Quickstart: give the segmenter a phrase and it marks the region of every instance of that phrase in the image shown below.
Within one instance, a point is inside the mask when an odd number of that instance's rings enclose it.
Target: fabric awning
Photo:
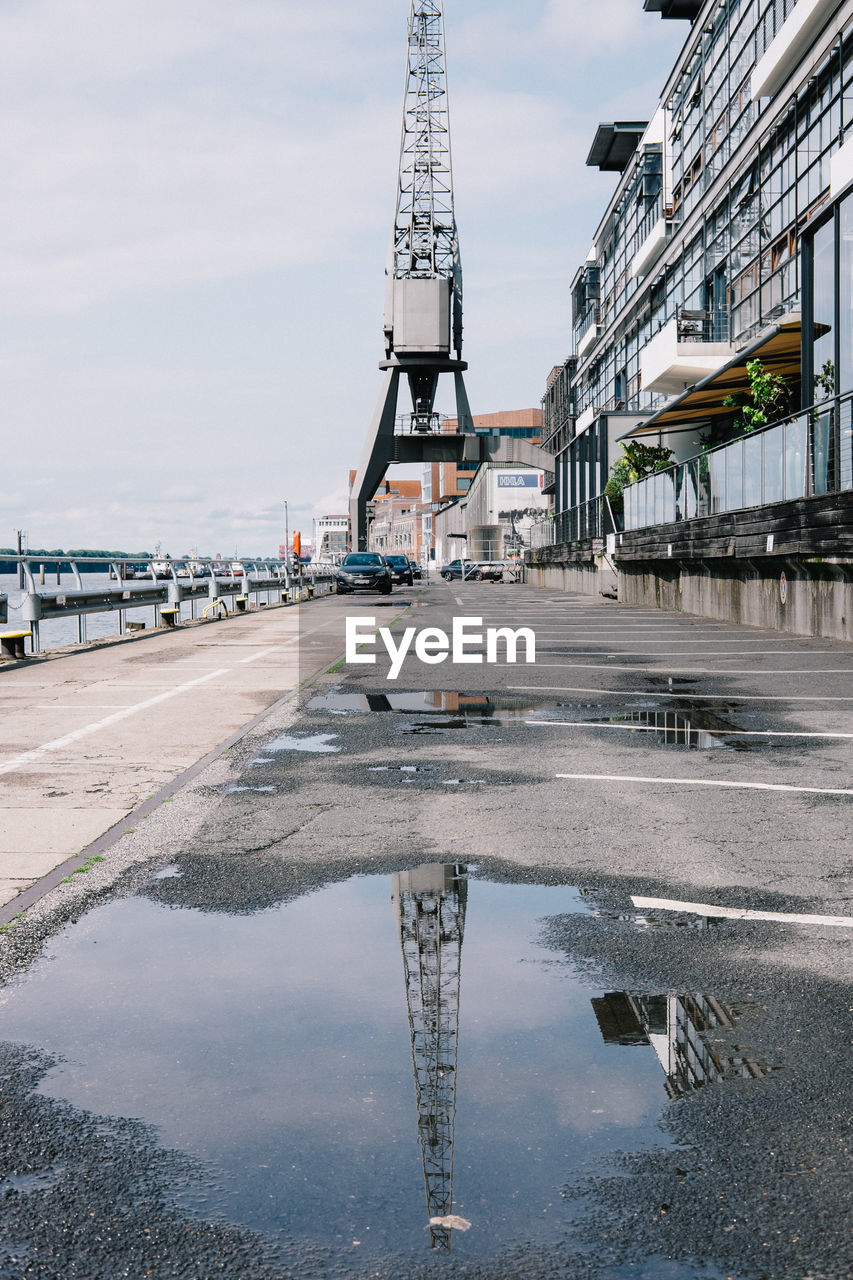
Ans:
[[[669,401],[649,418],[619,438],[625,440],[663,432],[692,431],[716,417],[733,412],[722,403],[728,395],[748,389],[749,383],[746,365],[749,360],[760,359],[768,372],[798,380],[801,373],[801,317],[799,312],[791,312],[717,370]]]

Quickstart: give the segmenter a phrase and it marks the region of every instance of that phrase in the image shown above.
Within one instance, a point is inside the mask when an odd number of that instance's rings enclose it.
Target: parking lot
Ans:
[[[331,597],[304,611],[298,697],[271,705],[269,714],[112,845],[97,868],[54,890],[2,939],[7,988],[3,1149],[42,1179],[37,1193],[7,1197],[12,1235],[51,1276],[91,1267],[109,1231],[113,1261],[158,1277],[177,1264],[231,1277],[433,1275],[436,1248],[447,1273],[467,1277],[553,1276],[599,1280],[849,1276],[850,978],[853,652],[850,647],[510,584],[434,581],[381,596]],[[419,633],[451,635],[462,618],[469,636],[492,629],[535,633],[535,661],[468,640],[460,662],[417,658]],[[343,661],[347,616],[411,639],[396,680],[382,640],[359,649],[375,663]],[[426,926],[438,905],[442,929]]]

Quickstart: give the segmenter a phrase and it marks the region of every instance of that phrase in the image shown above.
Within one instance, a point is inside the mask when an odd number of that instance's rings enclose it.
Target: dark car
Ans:
[[[423,574],[422,569],[419,563],[413,560],[409,560],[409,564],[412,574],[413,579],[423,579]]]
[[[479,569],[477,562],[455,559],[444,565],[441,570],[441,576],[447,581],[464,579],[469,580],[477,580]]]
[[[391,570],[384,557],[377,553],[365,552],[354,552],[346,555],[338,568],[336,575],[336,589],[338,593],[360,590],[372,590],[387,594],[392,591],[392,575]]]
[[[413,575],[410,563],[407,557],[401,554],[387,554],[384,557],[391,570],[392,578],[393,583],[404,583],[411,586],[413,582]]]

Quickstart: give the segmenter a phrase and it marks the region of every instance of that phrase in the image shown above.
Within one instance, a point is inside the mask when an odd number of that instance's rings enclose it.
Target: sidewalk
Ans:
[[[153,633],[121,643],[62,652],[0,669],[0,905],[10,902],[45,875],[80,852],[215,749],[223,746],[282,696],[342,656],[340,615],[323,599],[305,605],[266,609],[216,622]]]

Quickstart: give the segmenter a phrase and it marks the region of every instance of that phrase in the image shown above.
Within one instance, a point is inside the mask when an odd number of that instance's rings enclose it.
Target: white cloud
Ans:
[[[40,545],[189,545],[280,542],[276,510],[285,496],[293,503],[294,525],[308,532],[312,515],[346,510],[346,471],[357,463],[379,388],[384,255],[393,209],[408,5],[404,1],[290,0],[28,0],[0,7],[0,162],[5,177],[0,199],[0,422],[8,480],[0,497],[0,531],[25,526]],[[457,205],[465,276],[468,385],[476,411],[538,404],[548,369],[568,351],[568,285],[610,191],[612,178],[583,168],[596,119],[641,117],[654,103],[654,67],[685,28],[642,13],[640,0],[604,0],[594,9],[564,0],[470,0],[448,7],[448,51]]]

